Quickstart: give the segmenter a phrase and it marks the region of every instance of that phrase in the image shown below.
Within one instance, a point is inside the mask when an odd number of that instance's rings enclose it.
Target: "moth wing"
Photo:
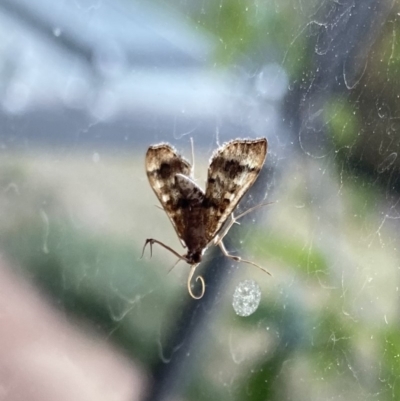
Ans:
[[[175,177],[175,183],[177,188],[180,192],[181,200],[181,208],[186,208],[193,204],[198,204],[196,205],[202,204],[204,199],[205,195],[202,189],[190,178],[181,174],[177,174]]]
[[[181,206],[182,202],[182,190],[181,186],[176,178],[177,174],[187,177],[191,177],[192,169],[190,163],[177,153],[174,148],[167,144],[160,144],[158,145],[150,146],[145,157],[145,165],[146,171],[150,185],[157,197],[170,220],[179,238],[184,242],[185,223],[184,210]]]
[[[225,144],[213,154],[208,171],[208,177],[204,203],[205,207],[205,218],[206,224],[205,228],[207,241],[211,241],[216,235],[238,204],[244,195],[254,183],[258,176],[265,161],[267,152],[267,140],[264,138],[253,140],[234,140]]]

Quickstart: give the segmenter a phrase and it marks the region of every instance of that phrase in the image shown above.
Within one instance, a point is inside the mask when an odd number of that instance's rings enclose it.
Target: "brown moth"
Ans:
[[[201,281],[202,291],[198,297],[193,294],[191,288],[191,280],[197,267],[201,261],[204,253],[209,245],[218,245],[226,256],[234,260],[250,264],[258,267],[269,274],[269,272],[254,263],[229,254],[222,241],[234,223],[240,218],[261,205],[256,206],[235,217],[233,213],[239,202],[256,180],[266,159],[268,141],[264,138],[252,140],[248,139],[236,139],[224,144],[214,152],[210,162],[205,193],[193,180],[193,170],[191,164],[177,153],[175,149],[168,144],[151,145],[146,153],[145,164],[147,174],[150,184],[172,224],[182,244],[187,250],[186,254],[182,255],[163,243],[155,239],[147,239],[143,249],[149,244],[151,248],[156,243],[162,246],[184,261],[191,265],[191,269],[188,280],[188,291],[193,298],[200,299],[205,293],[205,284],[203,279],[200,275],[195,279]],[[227,223],[229,216],[232,220]]]

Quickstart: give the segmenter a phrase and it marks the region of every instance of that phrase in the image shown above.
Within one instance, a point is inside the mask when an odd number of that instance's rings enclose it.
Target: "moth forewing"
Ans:
[[[155,193],[172,224],[179,238],[183,240],[182,236],[184,231],[185,223],[182,211],[179,204],[181,197],[179,188],[177,188],[175,177],[179,174],[190,177],[192,173],[192,169],[190,163],[177,153],[174,148],[167,144],[160,144],[158,145],[150,146],[146,154],[145,161],[145,167],[150,185]]]
[[[206,236],[210,242],[217,234],[237,206],[239,202],[255,181],[258,176],[265,161],[267,150],[267,140],[265,138],[257,140],[235,140],[227,143],[217,150],[212,157],[208,171],[206,191]]]

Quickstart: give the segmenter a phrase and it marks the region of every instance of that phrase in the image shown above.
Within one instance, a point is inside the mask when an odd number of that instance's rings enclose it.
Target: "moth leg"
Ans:
[[[199,276],[196,277],[195,282],[200,281],[202,286],[201,294],[199,296],[195,296],[192,291],[191,286],[191,282],[196,269],[199,264],[195,264],[191,266],[191,269],[188,277],[187,286],[188,291],[190,295],[193,299],[197,300],[202,298],[205,292],[205,283],[203,277],[199,275]]]
[[[271,274],[269,271],[262,267],[258,265],[253,262],[246,260],[242,259],[241,257],[229,254],[224,245],[221,238],[221,240],[218,243],[218,245],[225,256],[235,261],[249,264],[259,268],[260,269],[264,272],[271,276]]]
[[[254,206],[248,209],[242,213],[235,217],[233,213],[231,215],[231,221],[221,234],[217,235],[214,241],[214,245],[219,245],[219,244],[228,233],[231,228],[235,223],[239,224],[238,220],[246,215],[251,212],[263,206],[265,206],[273,203],[275,202],[269,202],[265,203],[261,203]]]
[[[183,254],[174,264],[168,271],[168,274],[172,271],[175,266],[182,260],[185,260],[186,261],[185,257]]]
[[[248,209],[242,213],[235,217],[235,220],[237,220],[243,217],[249,213],[261,207],[275,203],[276,202],[262,202],[264,203],[260,203]]]
[[[233,212],[231,216],[231,221],[223,231],[222,233],[217,235],[214,240],[214,245],[219,245],[219,244],[228,233],[233,225],[237,222],[237,218],[234,217]]]
[[[174,250],[170,247],[159,241],[155,239],[146,239],[143,249],[142,253],[141,258],[143,257],[146,246],[149,244],[150,248],[150,255],[152,258],[152,248],[153,244],[158,244],[166,249],[172,253],[176,256],[181,260],[183,260],[187,261],[185,257],[180,255]]]

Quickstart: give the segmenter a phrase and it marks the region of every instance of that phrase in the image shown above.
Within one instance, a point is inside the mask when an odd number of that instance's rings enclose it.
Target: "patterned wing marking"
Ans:
[[[207,184],[204,204],[205,208],[204,212],[206,215],[205,234],[208,242],[214,238],[235,208],[241,199],[253,184],[258,176],[265,161],[267,150],[267,140],[263,138],[254,140],[234,140],[227,143],[217,150],[212,157],[208,172]]]
[[[181,206],[182,190],[177,184],[176,176],[179,175],[190,177],[192,170],[190,163],[177,153],[174,148],[167,144],[161,144],[150,146],[146,154],[145,161],[146,172],[151,186],[162,206],[172,223],[176,231],[179,238],[184,241],[183,237],[185,232],[185,222],[184,211]]]
[[[175,177],[175,181],[176,187],[180,192],[182,200],[186,201],[188,203],[198,204],[202,204],[205,196],[203,191],[193,180],[186,176],[182,174],[177,174]]]

